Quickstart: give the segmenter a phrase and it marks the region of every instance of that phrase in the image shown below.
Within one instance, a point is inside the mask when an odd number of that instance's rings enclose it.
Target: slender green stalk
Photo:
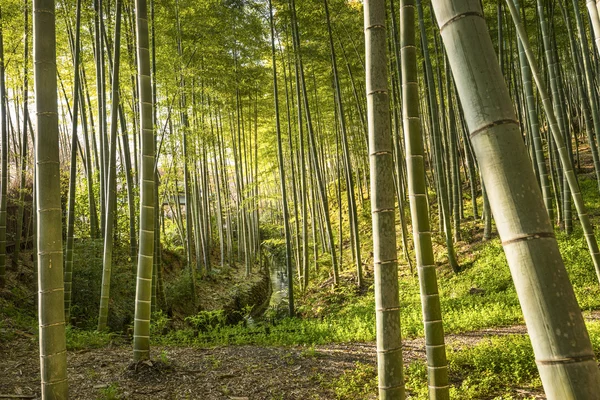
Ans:
[[[329,251],[331,255],[334,284],[337,285],[339,281],[339,272],[333,233],[330,221],[328,199],[323,175],[318,156],[317,149],[316,137],[311,116],[307,91],[307,86],[304,73],[300,47],[300,39],[297,24],[297,19],[295,16],[295,5],[294,0],[291,0],[291,6],[293,18],[293,29],[300,82],[300,87],[302,90],[302,96],[307,126],[309,146],[310,152],[315,174],[317,190],[322,207],[326,227]]]
[[[69,195],[67,217],[67,233],[65,255],[65,272],[64,276],[65,296],[64,306],[65,312],[65,320],[68,324],[70,320],[71,293],[73,260],[74,235],[75,203],[75,196],[77,173],[77,155],[76,151],[78,142],[78,134],[77,130],[78,122],[79,100],[79,84],[80,76],[79,72],[81,9],[81,0],[77,0],[76,13],[76,27],[74,49],[74,76],[72,126],[71,157],[70,162]]]
[[[547,67],[551,92],[553,101],[552,102],[553,109],[557,124],[558,132],[564,141],[566,141],[566,130],[564,110],[563,105],[560,99],[560,83],[558,73],[557,61],[553,54],[548,24],[545,15],[544,5],[542,0],[536,0],[545,58]],[[568,190],[563,183],[564,175],[563,168],[560,168],[560,163],[557,163],[557,173],[560,187],[562,188],[561,193],[557,193],[556,196],[561,196],[564,192]],[[565,209],[567,205],[563,199],[562,217],[559,224],[563,227],[563,221],[566,216]]]
[[[479,1],[469,0],[440,0],[433,4],[463,107],[473,146],[489,196],[490,204],[496,218],[496,223],[523,311],[541,379],[549,399],[595,399],[600,388],[600,375],[584,322],[558,248],[557,242],[523,141],[510,97],[495,56],[493,47]],[[507,1],[513,15],[517,12],[512,1]],[[526,49],[525,38],[521,38]]]
[[[456,257],[454,249],[452,230],[446,181],[444,174],[442,148],[442,136],[440,132],[437,97],[435,91],[435,85],[427,42],[427,37],[424,25],[424,19],[421,1],[417,0],[416,5],[418,13],[422,44],[423,49],[425,69],[427,76],[427,83],[432,123],[432,135],[435,177],[438,185],[438,196],[441,206],[439,209],[440,223],[443,221],[443,227],[445,235],[445,239],[448,255],[448,261],[453,271],[457,273],[460,269]]]
[[[361,252],[360,251],[360,239],[359,235],[357,211],[354,190],[354,182],[352,174],[352,170],[346,125],[342,100],[342,95],[340,87],[335,50],[327,0],[324,0],[325,10],[327,22],[331,58],[334,81],[335,96],[339,121],[341,130],[342,146],[344,158],[345,174],[347,185],[349,214],[350,220],[350,228],[352,231],[353,245],[356,256],[355,261],[357,270],[357,283],[359,287],[362,286],[363,280]]]
[[[289,215],[285,179],[285,172],[283,154],[283,150],[281,134],[279,108],[278,89],[276,59],[273,16],[271,0],[269,0],[269,10],[271,37],[271,41],[274,95],[274,102],[276,122],[278,160],[280,176],[281,193],[283,204],[284,232],[286,244],[286,268],[288,276],[288,298],[289,316],[293,317],[295,313],[293,297],[293,277],[292,258],[291,237],[289,221]]]
[[[150,329],[151,301],[154,243],[154,217],[155,197],[154,189],[155,181],[154,170],[155,160],[152,92],[150,70],[150,61],[147,8],[146,0],[136,0],[136,24],[138,67],[138,80],[140,108],[141,145],[140,192],[140,220],[139,245],[137,277],[133,348],[134,346],[134,362],[149,359],[150,355]]]
[[[104,54],[101,29],[102,11],[102,0],[94,0],[94,7],[95,11],[94,18],[94,32],[96,83],[98,120],[99,148],[98,166],[100,186],[100,198],[99,202],[100,206],[100,228],[103,229],[105,225],[105,220],[106,212],[105,208],[106,188],[106,170],[104,160],[106,158],[104,142],[106,119],[105,113],[106,107],[104,98],[106,94],[104,88],[105,71],[104,62]],[[96,144],[95,138],[91,140]]]
[[[372,223],[373,229],[373,256],[375,280],[374,284],[375,288],[379,396],[381,400],[401,399],[405,398],[403,371],[398,282],[395,219],[395,198],[393,178],[393,166],[392,143],[390,126],[386,44],[386,9],[384,0],[366,0],[364,4],[364,18],[366,65],[366,84],[368,119]]]
[[[6,100],[5,71],[4,50],[3,46],[2,13],[0,7],[0,130],[1,164],[0,168],[1,172],[0,183],[0,288],[5,287],[5,275],[7,258],[6,255],[6,235],[7,213],[8,161],[8,136],[7,121]]]
[[[552,197],[543,148],[543,144],[541,138],[539,128],[539,122],[531,77],[531,72],[521,40],[517,38],[518,42],[519,57],[523,87],[527,109],[530,134],[533,145],[536,163],[536,167],[540,178],[541,188],[545,206],[548,212],[550,220],[554,220],[554,216],[552,204]],[[514,3],[518,6],[517,2]]]
[[[454,228],[453,233],[454,235],[453,239],[456,243],[461,240],[461,230],[460,228],[461,220],[462,198],[458,154],[458,134],[456,124],[455,112],[453,99],[454,87],[450,69],[445,56],[446,80],[446,87],[448,106],[449,146],[450,158],[449,176],[452,176],[452,212]]]
[[[305,288],[308,284],[308,220],[308,186],[306,175],[305,144],[303,125],[302,110],[300,78],[300,66],[296,59],[294,63],[295,71],[295,93],[297,101],[297,122],[299,151],[298,152],[299,161],[300,189],[300,196],[302,224],[302,265],[303,275],[306,276],[304,283]],[[295,25],[294,21],[295,17],[294,7],[295,7],[293,0],[289,0],[289,7],[292,20],[291,29],[292,27],[292,43],[294,51],[297,55],[299,51],[295,38]]]
[[[92,165],[92,155],[90,147],[90,142],[86,117],[86,105],[84,97],[84,92],[81,84],[79,88],[80,94],[80,100],[81,116],[84,138],[85,153],[84,164],[86,175],[86,181],[88,196],[90,227],[90,237],[95,240],[99,234],[97,210],[96,206],[94,188],[94,171]],[[81,67],[81,74],[85,83],[85,75]]]
[[[192,265],[192,253],[193,249],[192,240],[193,236],[192,217],[193,200],[191,193],[190,184],[188,140],[188,133],[190,129],[185,92],[185,86],[183,66],[180,66],[179,74],[180,96],[180,115],[183,153],[184,185],[184,191],[186,211],[185,221],[186,247],[185,245],[187,267],[190,275],[191,290],[195,302],[195,270]],[[177,1],[176,10],[177,34],[177,44],[178,54],[181,60],[183,57],[183,52],[181,36],[182,35],[180,18],[179,17],[179,4]],[[201,269],[198,264],[195,269]],[[197,258],[196,263],[200,262]]]
[[[17,203],[17,215],[15,241],[15,245],[13,255],[13,264],[19,264],[21,244],[23,231],[24,208],[26,185],[26,178],[28,154],[28,147],[27,122],[29,117],[28,113],[29,71],[29,34],[28,19],[29,13],[28,4],[29,0],[24,0],[24,51],[23,74],[23,119],[20,160],[19,167],[20,174],[19,193],[19,199]]]
[[[401,0],[400,5],[400,15],[402,30],[401,43],[403,106],[403,124],[405,140],[408,186],[413,233],[413,239],[420,285],[422,310],[425,329],[428,376],[430,399],[449,399],[448,373],[444,339],[444,334],[436,273],[436,265],[433,251],[428,207],[423,144],[418,103],[419,93],[416,48],[415,9],[415,0]]]
[[[395,155],[395,164],[396,188],[398,199],[398,206],[400,221],[403,252],[405,259],[409,266],[412,275],[413,271],[413,265],[408,250],[407,227],[404,207],[406,199],[405,191],[406,173],[404,165],[401,161],[404,157],[400,138],[401,112],[401,98],[402,96],[400,87],[402,79],[402,72],[400,64],[400,47],[394,2],[390,2],[390,16],[392,32],[391,32],[396,71],[396,75],[397,85],[393,83],[394,79],[392,74],[392,103],[399,103],[393,107],[394,123],[395,128],[392,133]]]
[[[121,0],[117,0],[116,5],[116,18],[113,67],[112,84],[111,113],[111,122],[108,177],[107,183],[106,212],[104,235],[103,268],[98,324],[97,329],[100,331],[105,330],[107,326],[108,310],[110,295],[110,287],[112,266],[113,240],[113,232],[116,209],[116,182],[117,178],[116,173],[116,160],[118,127],[119,81],[120,57],[121,8]]]
[[[55,7],[53,0],[35,0],[33,4],[34,65],[35,98],[37,122],[36,171],[38,230],[37,242],[38,250],[37,255],[39,270],[38,279],[39,332],[41,388],[42,398],[46,400],[67,400],[68,394],[64,302],[62,233],[62,217],[60,195],[60,177],[57,84],[56,73],[56,52]]]

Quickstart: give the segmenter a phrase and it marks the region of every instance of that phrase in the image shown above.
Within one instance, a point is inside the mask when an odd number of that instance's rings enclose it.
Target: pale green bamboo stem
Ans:
[[[523,86],[528,115],[530,133],[535,155],[536,165],[540,178],[542,192],[545,206],[548,212],[550,220],[554,220],[554,214],[552,204],[552,197],[542,142],[539,129],[539,122],[531,78],[531,72],[521,40],[517,38],[518,44],[519,56]]]
[[[80,74],[79,73],[80,51],[80,38],[81,0],[77,0],[76,13],[76,27],[74,49],[74,77],[72,126],[71,159],[69,185],[69,193],[67,217],[67,231],[65,255],[65,272],[64,276],[65,296],[64,302],[65,316],[65,320],[68,324],[70,320],[71,293],[74,239],[75,198],[77,171],[77,161],[76,152],[78,141],[78,133],[77,128],[78,124],[79,96],[80,92],[79,87]]]
[[[434,8],[457,86],[473,145],[489,195],[490,202],[531,339],[540,376],[549,399],[595,399],[600,388],[600,374],[580,310],[558,249],[558,245],[525,147],[507,88],[498,65],[487,26],[478,0],[441,0],[434,3]],[[508,1],[512,14],[515,10],[512,1]]]
[[[371,204],[373,235],[373,260],[374,264],[377,342],[378,380],[380,400],[404,399],[405,393],[404,386],[398,288],[397,259],[395,225],[395,198],[393,178],[393,166],[392,143],[390,127],[386,45],[386,9],[384,0],[366,0],[364,4],[364,16],[366,67],[366,87],[368,111],[369,149],[370,166]]]
[[[403,124],[405,140],[408,186],[413,233],[413,239],[420,285],[422,309],[426,343],[429,395],[430,399],[449,399],[449,391],[448,374],[441,309],[437,283],[435,258],[433,252],[425,172],[424,153],[418,102],[419,94],[417,58],[416,53],[415,0],[400,0],[400,15],[402,28],[401,43],[403,106]]]
[[[141,145],[140,192],[140,223],[136,295],[133,347],[134,347],[134,361],[149,359],[150,355],[150,326],[154,239],[154,209],[155,205],[154,192],[154,166],[155,162],[152,91],[151,86],[149,42],[147,8],[146,0],[136,0],[136,23],[138,66],[138,80],[140,108]]]
[[[600,14],[599,16],[600,1],[590,0],[586,0],[586,4],[591,22],[592,26],[592,31],[597,50],[600,54]]]
[[[5,99],[6,95],[5,78],[5,68],[3,42],[2,21],[2,14],[0,9],[0,110],[1,158],[0,199],[0,288],[5,286],[6,254],[6,239],[7,209],[8,165],[8,137],[6,105]]]
[[[33,5],[34,59],[35,98],[37,122],[36,171],[38,229],[37,244],[38,250],[37,255],[39,270],[38,279],[39,329],[41,389],[42,398],[46,400],[67,400],[68,394],[64,302],[62,233],[62,216],[60,196],[60,174],[56,58],[55,5],[53,0],[35,0]]]

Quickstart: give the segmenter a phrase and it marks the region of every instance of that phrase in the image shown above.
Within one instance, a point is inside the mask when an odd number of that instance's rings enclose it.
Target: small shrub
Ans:
[[[171,326],[171,320],[166,313],[165,314],[162,310],[158,310],[152,314],[150,328],[150,336],[153,337],[159,335],[165,335],[169,330]]]
[[[121,399],[120,389],[118,383],[113,383],[101,389],[100,390],[100,395],[99,399],[102,400],[117,400]]]
[[[199,331],[204,332],[210,331],[214,329],[218,329],[226,326],[227,322],[227,318],[223,310],[217,310],[213,311],[202,311],[195,315],[184,318],[191,326]]]

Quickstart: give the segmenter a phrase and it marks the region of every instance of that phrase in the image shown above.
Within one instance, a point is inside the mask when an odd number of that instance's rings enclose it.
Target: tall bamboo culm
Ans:
[[[70,167],[69,190],[67,217],[67,230],[65,256],[65,272],[64,276],[65,296],[64,306],[66,323],[70,323],[70,315],[72,280],[74,237],[75,203],[75,196],[77,173],[77,153],[78,135],[77,135],[79,104],[79,96],[80,92],[79,88],[80,82],[79,66],[80,58],[80,36],[81,14],[81,0],[78,0],[76,8],[76,27],[74,49],[74,77],[73,100],[72,125],[72,133]]]
[[[494,52],[479,0],[440,0],[433,3],[434,9],[457,86],[474,151],[477,157],[492,209],[524,315],[541,379],[549,399],[595,399],[600,388],[600,375],[581,313],[559,252],[557,242],[523,141],[510,97]]]
[[[120,41],[121,27],[121,0],[116,0],[116,16],[113,65],[111,109],[110,149],[108,149],[109,167],[107,177],[105,207],[106,213],[105,220],[104,239],[102,280],[99,313],[97,329],[101,331],[107,328],[111,278],[114,241],[113,233],[114,223],[116,217],[117,199],[117,172],[116,165],[118,114],[119,94]]]
[[[4,56],[2,26],[2,14],[0,8],[0,120],[1,160],[0,201],[0,288],[5,285],[6,255],[6,233],[7,211],[7,199],[8,175],[7,171],[8,159],[8,135],[5,96],[6,98]]]
[[[402,75],[403,127],[405,139],[408,188],[413,232],[413,239],[420,285],[422,310],[425,329],[429,392],[431,399],[449,399],[448,373],[440,302],[437,284],[436,267],[432,244],[426,183],[423,142],[419,112],[419,95],[416,47],[415,0],[400,0],[400,19],[402,27],[401,44]]]
[[[138,82],[140,107],[141,149],[140,186],[140,218],[139,241],[134,329],[134,362],[149,359],[150,353],[150,327],[151,305],[154,241],[154,187],[155,181],[154,170],[155,158],[154,153],[155,141],[154,137],[152,91],[151,85],[148,20],[148,13],[146,0],[136,0],[136,22],[138,69]]]
[[[281,192],[283,207],[284,231],[286,246],[286,270],[288,274],[288,292],[289,296],[288,307],[288,313],[291,318],[295,313],[294,307],[293,286],[292,252],[291,241],[291,236],[289,218],[289,210],[287,197],[285,171],[281,133],[279,109],[278,87],[276,58],[275,45],[275,38],[272,5],[271,0],[269,0],[269,11],[271,38],[271,44],[273,76],[274,104],[275,110],[276,126],[278,162],[280,177]]]
[[[376,316],[378,377],[379,395],[381,400],[404,399],[405,395],[403,371],[398,284],[395,220],[395,197],[393,177],[393,163],[391,131],[390,127],[386,45],[386,13],[385,0],[366,0],[364,6],[365,49],[366,55],[366,87],[367,99],[372,221]]]
[[[41,384],[42,398],[46,400],[60,400],[68,398],[66,346],[64,314],[63,259],[62,236],[62,216],[60,194],[59,137],[58,125],[56,63],[55,7],[54,0],[35,0],[33,6],[34,58],[34,71],[37,137],[36,156],[36,187],[38,226],[38,234],[37,238],[39,331]]]

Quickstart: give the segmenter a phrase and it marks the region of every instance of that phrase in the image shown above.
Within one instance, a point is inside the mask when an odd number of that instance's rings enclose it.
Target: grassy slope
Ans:
[[[344,284],[334,290],[326,284],[311,287],[306,293],[298,293],[300,319],[285,319],[268,327],[221,327],[198,335],[190,330],[178,331],[156,339],[163,343],[184,343],[205,346],[236,344],[279,345],[318,344],[375,340],[374,302],[372,286],[362,294],[352,285],[350,260],[347,260]],[[465,221],[462,226],[462,236],[468,240],[457,243],[459,261],[463,269],[457,276],[444,263],[443,239],[437,235],[436,251],[439,265],[439,284],[446,333],[457,333],[523,323],[522,314],[499,238],[481,243],[480,222]],[[463,399],[493,397],[508,399],[515,395],[510,386],[523,387],[537,390],[541,389],[528,336],[514,335],[486,340],[472,347],[448,350],[454,397]],[[582,310],[600,309],[600,289],[581,229],[575,224],[575,231],[569,236],[557,231],[560,248]],[[423,335],[418,280],[408,270],[408,265],[401,265],[399,282],[402,308],[402,337],[418,337]],[[354,371],[350,371],[337,382],[339,398],[354,398],[367,390],[373,392],[375,385],[375,369],[359,364]],[[426,373],[423,363],[413,363],[407,367],[407,386],[414,398],[426,398]],[[590,214],[598,224],[600,210],[600,201],[596,181],[582,178],[581,184]],[[600,324],[591,322],[588,326],[595,350],[600,355]],[[363,254],[369,254],[368,220],[362,216]],[[328,264],[326,260],[320,268],[321,278],[326,278]],[[367,267],[367,283],[373,271]]]
[[[268,326],[223,326],[217,323],[215,328],[199,332],[193,328],[174,330],[162,334],[166,321],[164,314],[154,319],[154,342],[173,345],[190,344],[205,346],[236,344],[276,345],[321,344],[336,342],[374,341],[375,337],[374,306],[372,286],[361,292],[352,285],[353,266],[349,258],[350,249],[345,249],[345,269],[341,286],[333,290],[327,282],[329,261],[324,256],[319,263],[318,271],[311,271],[322,284],[310,286],[306,293],[298,292],[300,319],[284,319]],[[457,333],[493,327],[522,323],[522,315],[502,248],[497,238],[485,243],[480,241],[480,222],[464,221],[461,231],[464,241],[457,244],[459,261],[463,269],[457,276],[446,266],[442,238],[436,234],[435,248],[439,265],[439,282],[446,333]],[[508,385],[539,389],[540,385],[527,336],[516,335],[494,338],[468,348],[449,349],[448,353],[454,397],[464,399],[490,398],[495,395],[508,400],[514,393]],[[581,230],[575,222],[575,231],[570,237],[558,232],[559,244],[582,310],[600,309],[600,290]],[[399,281],[402,307],[402,337],[418,337],[423,335],[418,287],[418,281],[406,264],[401,264]],[[332,384],[341,398],[362,398],[364,393],[373,393],[376,384],[374,368],[362,363]],[[34,335],[37,322],[31,313],[20,313],[18,307],[0,297],[0,307],[3,315],[0,324],[0,341],[10,340],[17,331],[29,331]],[[70,349],[102,346],[114,339],[111,335],[74,329],[68,331]],[[426,372],[422,363],[413,363],[406,368],[407,387],[414,398],[426,398]],[[589,211],[597,226],[600,218],[600,200],[596,181],[581,178],[581,184]],[[370,240],[369,213],[361,213],[361,230],[364,256],[369,254]],[[596,352],[600,355],[600,323],[589,323],[589,330]],[[367,286],[372,280],[372,269],[368,259],[366,263]],[[347,221],[342,221],[342,229],[347,232]]]

